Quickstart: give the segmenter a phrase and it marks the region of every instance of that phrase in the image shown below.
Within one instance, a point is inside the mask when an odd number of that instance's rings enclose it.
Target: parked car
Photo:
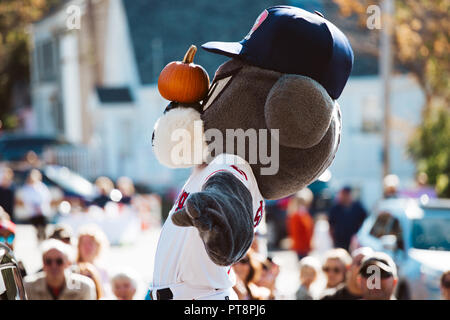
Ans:
[[[47,185],[52,195],[52,211],[50,216],[52,217],[56,215],[60,208],[60,204],[65,201],[73,207],[78,206],[83,206],[90,203],[98,194],[94,184],[77,173],[64,166],[54,165],[46,165],[39,169],[42,175],[43,183]],[[29,213],[22,204],[23,202],[23,196],[20,191],[22,186],[24,185],[29,172],[29,170],[14,170],[14,181],[17,188],[15,214],[15,219],[19,221],[25,221],[29,218]]]
[[[4,244],[0,242],[0,300],[25,300],[27,299],[25,290],[23,285],[21,273],[20,273],[17,260],[15,258],[12,250]]]
[[[29,151],[33,151],[39,157],[42,155],[46,148],[53,146],[64,145],[68,145],[68,142],[58,137],[45,135],[34,135],[5,133],[0,136],[0,161],[6,161],[11,162],[23,160]]]
[[[409,199],[390,199],[381,201],[374,212],[367,218],[354,238],[352,242],[351,248],[367,246],[379,251],[384,251],[392,256],[398,267],[399,281],[396,294],[398,299],[430,299],[435,300],[440,299],[439,279],[443,272],[450,269],[450,199],[430,199],[426,197],[421,200]]]

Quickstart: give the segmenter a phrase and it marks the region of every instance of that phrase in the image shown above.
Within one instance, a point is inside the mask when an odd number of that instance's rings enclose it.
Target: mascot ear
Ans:
[[[320,142],[329,128],[332,116],[334,106],[334,102],[323,87],[316,81],[308,77],[297,75],[283,75],[275,84],[269,93],[265,105],[265,118],[268,129],[279,129],[279,142],[282,146],[305,149],[314,146]]]

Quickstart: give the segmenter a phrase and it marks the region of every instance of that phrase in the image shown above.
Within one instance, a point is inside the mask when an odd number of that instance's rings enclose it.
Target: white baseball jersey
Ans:
[[[253,201],[253,209],[254,227],[258,225],[262,218],[264,210],[264,201],[258,188],[257,183],[250,166],[246,161],[236,155],[220,154],[211,163],[203,168],[197,168],[188,179],[162,228],[156,252],[152,289],[158,289],[181,283],[185,283],[192,286],[200,288],[223,289],[231,288],[235,283],[235,276],[231,266],[217,266],[208,256],[198,231],[195,227],[180,227],[173,224],[171,216],[183,207],[188,196],[192,193],[200,192],[204,184],[210,177],[219,172],[230,172],[247,187],[251,194]]]

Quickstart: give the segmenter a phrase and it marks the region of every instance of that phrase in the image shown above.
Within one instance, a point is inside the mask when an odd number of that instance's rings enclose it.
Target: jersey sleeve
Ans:
[[[221,154],[214,159],[208,166],[206,169],[205,176],[203,184],[207,182],[211,177],[220,172],[228,172],[232,174],[249,190],[252,197],[252,201],[253,223],[255,228],[259,225],[263,218],[265,203],[260,193],[250,165],[244,160],[238,156],[227,154]]]

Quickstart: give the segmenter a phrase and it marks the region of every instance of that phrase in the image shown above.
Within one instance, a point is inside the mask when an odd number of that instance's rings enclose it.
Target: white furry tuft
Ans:
[[[156,121],[154,130],[153,147],[154,152],[159,162],[164,165],[171,168],[185,168],[202,164],[205,158],[207,147],[204,135],[203,123],[200,117],[200,113],[192,108],[187,108],[179,107],[169,111]]]

